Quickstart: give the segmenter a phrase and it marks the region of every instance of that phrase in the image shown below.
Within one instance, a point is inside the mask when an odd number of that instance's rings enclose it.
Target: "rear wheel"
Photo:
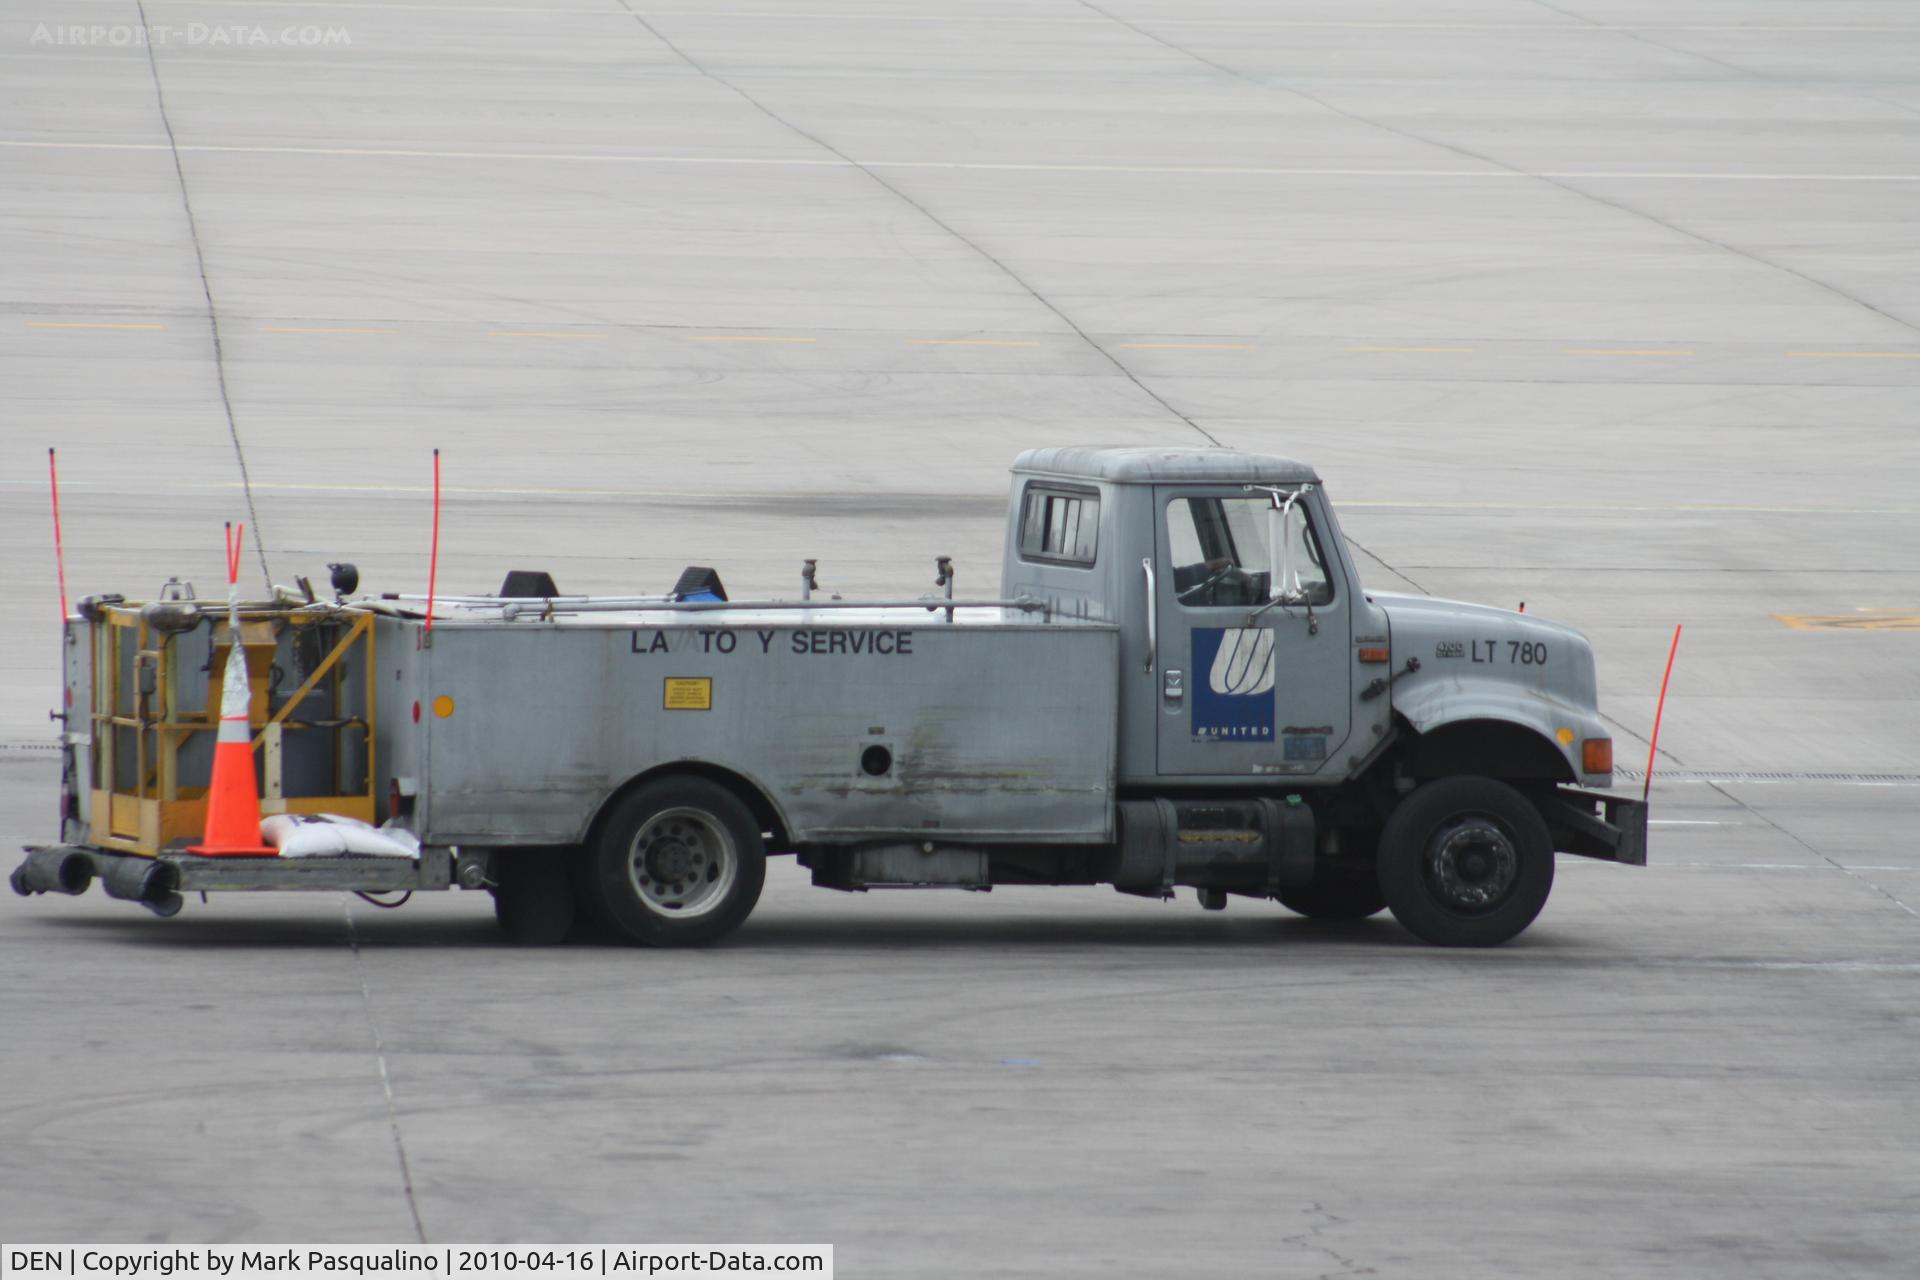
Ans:
[[[617,802],[589,851],[590,889],[610,923],[632,941],[655,946],[691,946],[712,942],[737,928],[754,908],[764,882],[765,856],[759,825],[746,805],[728,789],[705,779],[680,777],[649,782]]]
[[[1522,932],[1542,910],[1552,887],[1554,864],[1551,836],[1543,818],[1526,798],[1505,783],[1482,777],[1448,777],[1429,782],[1409,795],[1389,817],[1382,833],[1377,857],[1380,887],[1397,920],[1428,943],[1447,946],[1494,946]]]

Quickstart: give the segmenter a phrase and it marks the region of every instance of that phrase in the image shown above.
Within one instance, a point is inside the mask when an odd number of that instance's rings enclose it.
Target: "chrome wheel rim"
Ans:
[[[1493,910],[1511,895],[1519,876],[1519,854],[1510,830],[1487,814],[1468,814],[1456,818],[1436,829],[1426,846],[1422,869],[1426,885],[1437,900],[1451,910],[1472,914]]]
[[[629,881],[637,895],[650,910],[676,918],[693,918],[713,911],[725,900],[738,874],[740,857],[733,837],[713,815],[693,807],[667,808],[649,819],[634,838],[627,861]]]

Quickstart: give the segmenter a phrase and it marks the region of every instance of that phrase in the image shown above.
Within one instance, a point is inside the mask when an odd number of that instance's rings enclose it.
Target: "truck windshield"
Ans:
[[[1265,523],[1269,500],[1263,497],[1190,497],[1174,499],[1168,506],[1167,515],[1174,593],[1183,604],[1196,607],[1256,605],[1268,600],[1271,569],[1269,562]],[[1293,544],[1293,570],[1307,599],[1316,605],[1330,603],[1333,593],[1319,545],[1303,505],[1296,504],[1289,516],[1288,535]]]

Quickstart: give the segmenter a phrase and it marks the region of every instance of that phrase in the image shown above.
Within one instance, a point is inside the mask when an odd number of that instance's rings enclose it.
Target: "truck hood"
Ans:
[[[1575,738],[1609,736],[1598,715],[1594,655],[1588,638],[1574,628],[1531,614],[1466,602],[1372,591],[1370,598],[1387,612],[1393,665],[1400,674],[1392,689],[1393,708],[1420,732],[1467,719],[1501,719],[1530,725],[1550,740],[1564,739],[1569,729]],[[1418,671],[1404,671],[1408,659],[1419,659]]]
[[[1375,591],[1367,591],[1369,597],[1387,610],[1397,628],[1403,621],[1411,627],[1451,622],[1497,624],[1509,621],[1542,626],[1553,631],[1572,636],[1581,636],[1577,630],[1535,616],[1493,606],[1434,597]]]

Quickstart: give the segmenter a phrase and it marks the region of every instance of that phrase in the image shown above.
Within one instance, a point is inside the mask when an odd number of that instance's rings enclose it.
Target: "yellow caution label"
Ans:
[[[663,708],[670,711],[706,711],[712,708],[712,679],[708,677],[691,678],[668,677],[664,679]]]

